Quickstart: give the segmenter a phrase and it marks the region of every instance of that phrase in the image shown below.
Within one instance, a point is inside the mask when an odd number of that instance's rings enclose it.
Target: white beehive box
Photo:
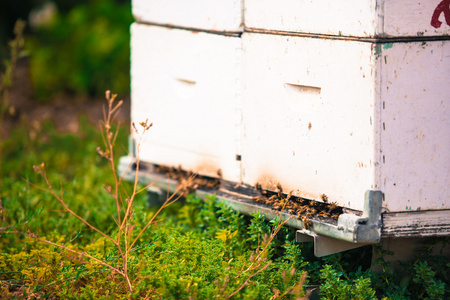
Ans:
[[[212,31],[235,32],[239,32],[243,30],[243,0],[132,0],[133,14],[138,22],[149,23],[153,23],[178,27],[194,28]]]
[[[445,6],[444,1],[440,0],[429,0],[425,1],[415,0],[354,0],[346,1],[324,0],[286,0],[282,1],[264,0],[245,0],[245,27],[251,28],[290,32],[361,37],[418,37],[450,35],[443,13],[439,14],[439,8]],[[439,22],[443,22],[439,28]]]
[[[450,225],[450,25],[443,12],[448,1],[387,0],[353,1],[282,1],[252,0],[240,1],[177,1],[133,0],[133,12],[139,23],[132,25],[132,121],[139,122],[148,118],[154,125],[142,146],[141,161],[178,167],[209,176],[217,176],[217,170],[221,170],[225,180],[242,184],[244,190],[259,182],[264,188],[275,191],[279,183],[286,192],[309,199],[322,201],[323,195],[350,211],[341,215],[335,224],[313,220],[312,232],[305,231],[306,225],[296,218],[288,224],[301,229],[299,235],[312,235],[326,249],[322,254],[354,247],[354,243],[376,243],[383,237],[449,235]],[[345,241],[338,245],[333,241],[328,244],[330,238]],[[243,195],[233,190],[229,195]],[[242,211],[253,209],[248,204]]]
[[[450,41],[443,42],[377,44],[364,42],[245,33],[242,37],[244,50],[243,131],[243,182],[251,184],[257,182],[274,191],[278,182],[286,190],[295,190],[297,195],[310,199],[320,200],[323,193],[344,207],[363,211],[365,190],[382,190],[385,196],[383,207],[386,212],[450,209],[450,83]]]
[[[133,23],[131,32],[132,62],[131,68],[132,88],[132,104],[131,113],[132,121],[138,123],[148,118],[154,125],[142,144],[141,159],[147,162],[175,166],[181,165],[186,168],[204,175],[216,176],[219,169],[227,180],[240,182],[240,161],[236,159],[236,153],[240,152],[237,135],[239,131],[241,70],[239,66],[241,51],[241,39],[234,37],[160,27]]]

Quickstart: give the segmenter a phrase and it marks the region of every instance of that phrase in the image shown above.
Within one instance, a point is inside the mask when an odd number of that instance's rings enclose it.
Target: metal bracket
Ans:
[[[303,229],[296,232],[296,241],[300,243],[309,242],[314,242],[314,256],[321,257],[348,250],[360,247],[366,245],[366,244],[353,243],[317,234],[308,230]]]
[[[362,217],[352,214],[342,214],[338,220],[338,230],[349,231],[353,232],[353,243],[378,243],[381,238],[381,211],[383,198],[384,196],[382,192],[377,190],[368,190],[365,194],[364,208]]]
[[[152,186],[148,188],[147,187],[148,205],[151,207],[156,206],[160,206],[165,202],[166,198],[166,194],[161,188]]]
[[[383,196],[382,191],[368,190],[365,194],[364,210],[362,216],[354,214],[343,214],[339,216],[337,230],[331,230],[324,235],[305,229],[298,230],[296,237],[297,242],[314,242],[314,247],[315,255],[319,257],[359,247],[369,244],[379,243],[381,236],[381,211]],[[339,238],[343,234],[352,240]]]

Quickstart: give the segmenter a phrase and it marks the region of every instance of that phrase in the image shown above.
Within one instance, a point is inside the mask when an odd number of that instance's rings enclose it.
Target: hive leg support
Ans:
[[[352,243],[332,238],[317,234],[308,230],[298,230],[296,233],[296,241],[300,243],[307,242],[314,242],[314,253],[316,257],[321,257],[360,247],[364,246],[367,244]]]
[[[393,269],[398,269],[400,262],[414,261],[418,255],[416,250],[429,248],[434,245],[430,255],[441,255],[450,256],[450,247],[445,246],[445,238],[437,238],[430,237],[426,238],[385,238],[381,239],[379,246],[385,254],[384,254],[382,259],[390,264]],[[372,271],[381,272],[383,271],[381,265],[377,262],[380,258],[380,250],[374,249],[372,253]]]
[[[149,206],[159,206],[164,203],[164,202],[166,199],[166,193],[161,189],[157,187],[152,186],[147,189],[148,201]]]

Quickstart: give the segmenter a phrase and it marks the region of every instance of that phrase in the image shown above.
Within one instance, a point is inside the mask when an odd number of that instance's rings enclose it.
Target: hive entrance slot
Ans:
[[[285,83],[285,87],[295,92],[300,92],[305,94],[318,95],[321,93],[321,89],[320,87],[305,85],[289,83]]]

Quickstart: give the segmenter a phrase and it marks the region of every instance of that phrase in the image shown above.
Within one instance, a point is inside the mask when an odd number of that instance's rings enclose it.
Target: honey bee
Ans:
[[[331,211],[337,208],[338,206],[336,202],[331,202],[329,209]]]
[[[304,204],[305,203],[305,199],[301,198],[298,198],[297,201],[299,204]]]
[[[218,187],[216,188],[220,187],[220,179],[216,178],[214,179],[213,180],[215,187]]]
[[[259,191],[261,191],[261,189],[262,189],[260,184],[258,183],[260,182],[256,182],[255,185],[255,189]]]
[[[272,207],[273,210],[277,210],[279,211],[283,209],[282,205],[278,203],[275,203]]]
[[[289,208],[288,211],[288,213],[292,215],[293,214],[295,214],[295,210],[291,208]]]
[[[275,195],[273,195],[270,197],[269,198],[270,201],[274,201],[277,200],[277,196]]]
[[[302,220],[304,224],[304,228],[306,229],[309,229],[311,227],[312,223],[310,219],[303,217]]]
[[[285,206],[285,209],[289,210],[293,210],[294,208],[294,206],[289,204],[288,202]]]
[[[306,206],[302,206],[298,208],[297,211],[298,214],[301,214],[307,210],[307,207]]]
[[[330,217],[336,220],[338,220],[339,216],[339,214],[335,214]]]
[[[290,191],[287,196],[286,199],[286,200],[290,200],[291,196],[292,198],[293,191]]]
[[[221,178],[222,178],[223,174],[221,169],[218,169],[217,174],[218,177]]]
[[[280,182],[279,184],[278,182],[276,186],[279,191],[282,192],[282,188],[280,184]]]
[[[323,195],[322,193],[321,198],[324,203],[328,203],[328,196],[324,194]]]
[[[328,217],[331,215],[327,212],[322,211],[322,213],[321,211],[318,215],[319,218],[323,218]]]
[[[263,198],[260,196],[256,196],[252,198],[252,201],[258,202],[262,202]]]

